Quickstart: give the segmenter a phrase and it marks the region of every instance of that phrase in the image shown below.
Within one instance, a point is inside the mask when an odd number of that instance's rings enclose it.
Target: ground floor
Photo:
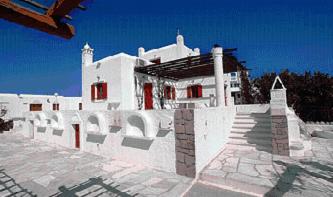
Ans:
[[[73,149],[70,149],[23,137],[19,133],[5,133],[0,135],[0,196],[179,196],[184,195],[193,197],[206,196],[247,196],[333,196],[333,140],[317,138],[312,139],[312,150],[306,152],[306,157],[293,158],[273,155],[268,151],[238,149],[233,146],[228,146],[202,171],[196,179],[180,176],[174,173],[165,172],[142,166],[129,163],[114,159],[110,159]]]
[[[252,195],[257,196],[273,197],[288,196],[297,197],[295,196],[312,197],[317,196],[326,197],[333,196],[333,139],[312,138],[312,150],[306,152],[304,157],[295,157],[291,158],[286,156],[272,155],[270,151],[260,151],[255,148],[251,149],[247,147],[235,146],[227,145],[223,151],[200,173],[198,182],[205,185],[241,192]]]
[[[24,138],[18,134],[6,132],[0,135],[0,196],[178,196],[184,192],[190,187],[192,179],[171,173],[159,171],[148,168],[98,156],[73,149],[64,148],[60,146],[52,145],[32,139]]]

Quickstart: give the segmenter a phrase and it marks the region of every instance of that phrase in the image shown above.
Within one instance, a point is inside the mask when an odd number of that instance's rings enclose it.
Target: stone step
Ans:
[[[263,146],[264,145],[248,144],[235,144],[231,142],[228,142],[227,145],[228,149],[229,148],[240,150],[258,151],[263,151],[267,152],[272,153],[272,147],[267,145]]]
[[[265,124],[269,124],[271,123],[270,119],[249,119],[251,118],[247,119],[239,118],[236,117],[234,121],[235,123],[239,123],[243,124],[244,123],[248,123],[252,124],[250,123]]]
[[[240,128],[251,129],[256,128],[254,129],[258,128],[262,128],[269,129],[270,131],[271,127],[271,124],[263,124],[259,123],[261,124],[257,123],[259,124],[253,123],[240,123],[234,122],[233,126],[231,127],[234,128]]]
[[[264,118],[269,117],[270,117],[270,114],[266,113],[242,113],[238,112],[237,111],[236,116],[249,117],[259,118],[264,117]]]
[[[271,128],[269,127],[270,128],[266,127],[246,127],[234,126],[231,128],[231,132],[237,132],[242,133],[247,132],[251,132],[266,133],[271,133]]]
[[[252,119],[259,120],[263,120],[267,121],[265,120],[269,120],[271,119],[270,116],[259,116],[257,117],[249,115],[237,115],[236,114],[235,119]]]
[[[232,138],[252,138],[265,139],[269,138],[271,141],[272,135],[273,134],[266,132],[245,132],[241,133],[235,132],[231,132],[229,137]]]
[[[266,138],[262,139],[248,138],[229,138],[229,142],[227,143],[234,144],[246,144],[244,145],[250,144],[266,146],[267,145],[272,146],[272,142],[271,139]]]

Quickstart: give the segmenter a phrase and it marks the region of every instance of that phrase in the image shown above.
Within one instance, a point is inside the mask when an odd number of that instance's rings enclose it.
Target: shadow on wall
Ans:
[[[286,193],[290,191],[294,193],[301,194],[303,190],[304,192],[305,186],[307,190],[329,193],[333,194],[333,188],[330,188],[322,183],[324,180],[333,184],[333,180],[332,176],[333,172],[333,168],[327,165],[324,165],[318,162],[308,161],[301,161],[300,163],[304,165],[304,167],[299,165],[291,164],[286,163],[281,161],[274,161],[276,164],[286,166],[286,170],[281,174],[279,179],[277,183],[269,192],[264,195],[266,197],[282,197]],[[311,179],[317,183],[315,184],[307,184],[306,186],[304,180],[300,179],[300,175],[306,176],[310,176],[315,179]],[[296,185],[292,183],[296,180],[302,184],[300,185]],[[306,166],[312,170],[310,171],[305,168]],[[321,186],[323,188],[318,188]]]
[[[46,131],[46,127],[38,127],[37,130],[37,132],[41,133],[45,133]]]
[[[128,123],[126,129],[126,133],[127,135],[136,136],[145,136],[145,126],[144,122],[142,118],[136,115],[130,115],[132,116],[128,117],[127,122]]]
[[[60,136],[62,136],[64,130],[53,130],[53,135]]]
[[[101,144],[103,144],[105,140],[106,136],[107,135],[93,134],[88,134],[86,140],[88,142],[96,143]]]
[[[243,136],[246,137],[248,143],[251,144],[255,145],[257,150],[266,152],[271,153],[272,153],[272,136],[270,119],[268,118],[266,119],[262,117],[260,117],[261,114],[252,113],[253,119],[258,123],[255,123],[254,127]],[[266,112],[266,116],[268,112]]]
[[[5,169],[0,169],[0,192],[3,193],[8,193],[8,196],[15,196],[18,194],[20,194],[20,196],[35,197],[37,197],[37,195],[36,195],[24,188],[20,185],[11,177],[6,173],[5,174]]]
[[[153,141],[154,140],[149,139],[139,138],[125,137],[123,140],[121,145],[123,146],[135,148],[145,150],[149,150],[150,147]]]
[[[81,192],[87,189],[87,193],[85,193],[85,196],[90,196],[89,194],[93,194],[91,196],[97,196],[108,195],[112,196],[129,197],[134,197],[138,195],[138,193],[136,193],[132,195],[129,194],[130,190],[126,191],[128,192],[123,192],[117,189],[120,185],[117,185],[113,182],[107,184],[106,185],[105,180],[107,180],[100,177],[92,177],[94,178],[90,178],[86,181],[77,185],[75,185],[71,187],[62,186],[58,188],[59,192],[55,194],[51,195],[51,197],[60,197],[77,196],[77,194],[75,193]],[[102,188],[96,190],[96,186],[98,186]],[[93,191],[89,191],[89,189],[91,190]]]

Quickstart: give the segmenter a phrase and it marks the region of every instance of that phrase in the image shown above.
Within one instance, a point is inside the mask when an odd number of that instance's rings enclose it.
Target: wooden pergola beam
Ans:
[[[84,0],[57,0],[49,9],[46,14],[49,16],[56,17],[63,17],[66,15],[75,8],[79,7],[81,2]]]
[[[44,32],[62,37],[68,39],[74,36],[75,32],[74,27],[68,24],[60,22],[49,16],[40,14],[31,10],[24,8],[8,0],[0,0],[0,18],[26,26],[32,28],[37,29]]]

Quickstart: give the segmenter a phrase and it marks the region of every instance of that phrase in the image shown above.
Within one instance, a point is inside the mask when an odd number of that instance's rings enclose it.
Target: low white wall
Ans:
[[[67,111],[65,112],[60,112],[64,119],[64,129],[62,130],[56,130],[51,127],[50,124],[47,125],[47,127],[38,127],[34,126],[33,130],[34,128],[33,138],[39,140],[47,142],[53,144],[57,144],[66,147],[70,148],[74,148],[75,131],[71,124],[69,120],[71,120],[70,117],[76,113],[73,111]],[[48,123],[49,123],[49,119],[56,113],[52,111],[43,111],[42,113],[46,115]],[[35,116],[36,115],[40,112],[34,112]]]
[[[130,113],[135,114],[136,111],[122,111],[104,112],[108,124],[114,121],[114,117],[119,117],[119,113],[121,113],[121,128],[113,127],[112,126],[108,128],[107,135],[95,135],[84,132],[83,137],[84,142],[82,145],[82,150],[88,152],[106,157],[110,157],[129,162],[167,171],[175,172],[175,142],[173,120],[174,114],[174,110],[149,110],[151,111],[144,111],[150,116],[153,121],[151,123],[156,130],[156,137],[151,139],[149,138],[131,137],[127,137],[125,127],[126,123],[123,114]],[[165,127],[170,124],[171,130],[165,134],[158,129],[161,122],[161,127]],[[84,123],[91,112],[80,111],[80,115]],[[84,124],[81,131],[86,131],[86,125]]]
[[[223,108],[217,108],[195,109],[194,112],[194,121],[195,143],[196,167],[196,172],[199,173],[208,163],[211,160],[218,154],[225,145],[227,143],[231,128],[235,117],[236,109],[234,106]]]
[[[310,123],[306,123],[306,127],[308,132],[311,133],[314,131],[333,131],[333,126],[332,122],[331,124],[323,124],[317,123],[319,124]]]
[[[248,104],[246,105],[235,105],[236,107],[236,112],[241,113],[265,113],[269,110],[270,106],[269,104]]]

